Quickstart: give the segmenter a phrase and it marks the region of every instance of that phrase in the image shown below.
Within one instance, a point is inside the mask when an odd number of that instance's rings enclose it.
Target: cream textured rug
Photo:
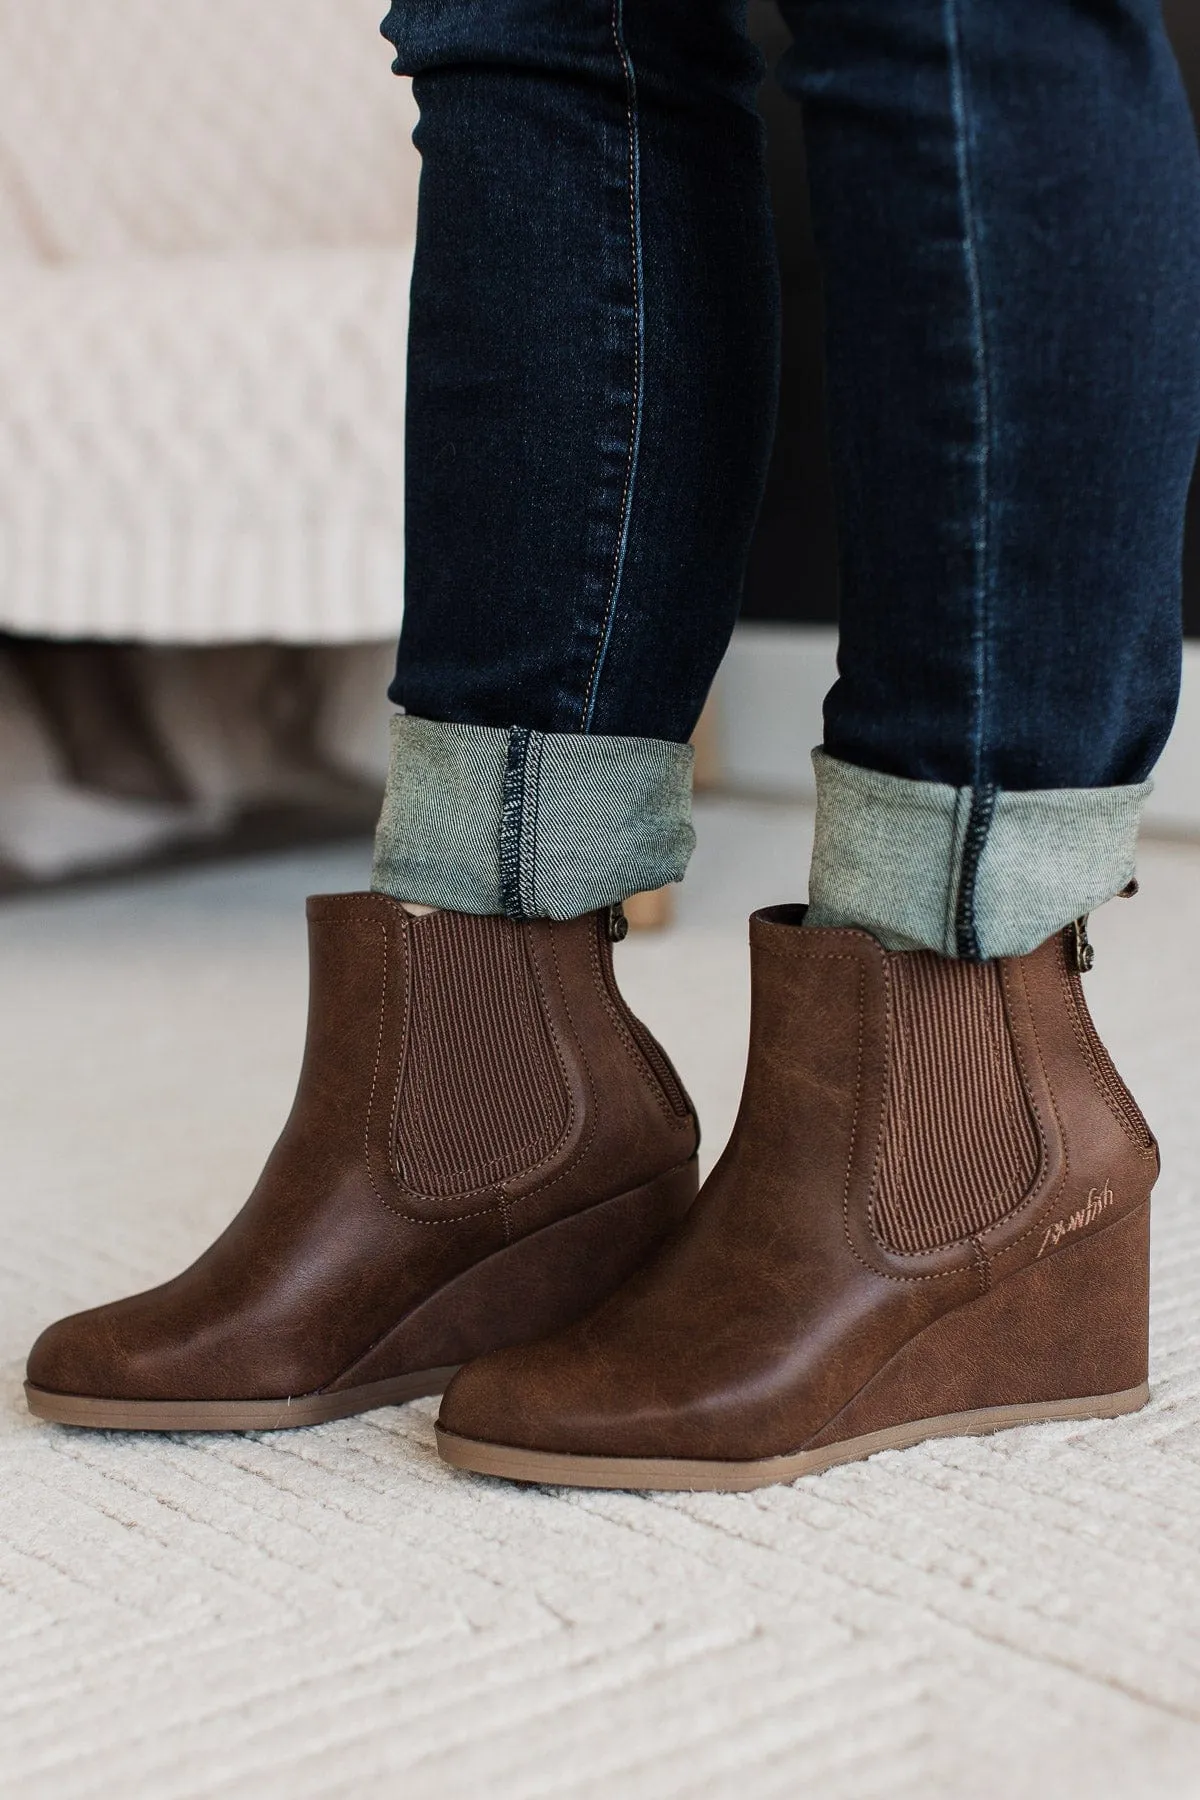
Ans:
[[[1122,1423],[1036,1427],[989,1440],[943,1442],[751,1496],[641,1496],[515,1489],[442,1471],[433,1452],[431,1402],[279,1437],[150,1438],[73,1433],[31,1422],[19,1396],[23,1354],[36,1329],[57,1314],[163,1278],[199,1250],[246,1192],[291,1096],[304,1014],[302,893],[362,885],[367,852],[281,860],[11,904],[0,912],[0,1787],[7,1800],[305,1800],[338,1796],[471,1797],[882,1796],[1120,1800],[1200,1795],[1200,1128],[1200,850],[1148,844],[1140,901],[1111,905],[1095,922],[1094,1010],[1163,1142],[1167,1169],[1158,1192],[1152,1407]],[[625,988],[675,1052],[705,1116],[709,1155],[724,1139],[736,1100],[745,1027],[744,915],[751,905],[802,894],[807,815],[784,807],[709,805],[676,930],[620,952]]]

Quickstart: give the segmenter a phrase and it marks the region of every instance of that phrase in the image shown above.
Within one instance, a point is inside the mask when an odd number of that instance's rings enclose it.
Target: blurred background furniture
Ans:
[[[401,610],[404,351],[418,172],[409,86],[390,77],[376,0],[41,0],[0,0],[0,631],[0,880],[38,879],[199,845],[262,840],[370,823],[383,753],[384,687]]]
[[[405,336],[419,161],[409,139],[414,118],[409,85],[390,78],[376,0],[69,0],[0,0],[0,249],[4,273],[0,342],[0,619],[10,629],[49,636],[210,643],[263,639],[342,642],[394,636],[402,567],[399,473]]]

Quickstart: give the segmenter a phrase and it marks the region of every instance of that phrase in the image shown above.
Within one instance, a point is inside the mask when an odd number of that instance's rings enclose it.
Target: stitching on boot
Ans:
[[[367,1104],[364,1132],[364,1162],[372,1190],[380,1204],[390,1213],[410,1224],[440,1227],[457,1226],[467,1219],[494,1213],[499,1209],[499,1201],[467,1213],[457,1213],[448,1217],[431,1218],[409,1213],[385,1196],[375,1176],[371,1156],[371,1129],[381,1060],[388,989],[388,929],[380,923],[379,929],[383,942],[383,957],[376,1052]],[[406,966],[404,1000],[406,1024],[409,998],[407,968]],[[396,1093],[397,1098],[405,1060],[404,1054],[399,1060]],[[391,1118],[395,1117],[395,1098]]]
[[[559,995],[571,1026],[572,1038],[591,1100],[591,1125],[586,1137],[579,1143],[570,1159],[557,1174],[520,1195],[506,1194],[506,1203],[515,1206],[544,1193],[573,1174],[591,1146],[598,1128],[598,1116],[595,1085],[582,1043],[575,1028],[562,979],[554,933],[552,927],[547,934]],[[566,1064],[560,1047],[561,1041],[548,1006],[537,958],[532,959],[547,1021],[566,1077]],[[569,1126],[562,1141],[566,1141],[574,1127],[576,1110],[570,1082],[567,1075],[567,1091],[571,1109]],[[526,1178],[539,1172],[553,1158],[547,1158],[544,1163],[524,1173]]]
[[[1063,1162],[1061,1178],[1051,1193],[1046,1193],[1041,1183],[1031,1194],[1023,1205],[1034,1207],[1033,1219],[1020,1234],[989,1256],[1010,1250],[1044,1227],[1045,1213],[1057,1203],[1068,1186],[1070,1175],[1070,1153],[1061,1115],[1047,1071],[1033,1007],[1029,1003],[1026,991],[1026,1006],[1039,1064],[1046,1087],[1057,1127]],[[1029,1092],[1028,1072],[1020,1052],[1019,1040],[1014,1032],[1014,1043],[1017,1048],[1027,1092]],[[1049,1154],[1047,1145],[1043,1168],[1048,1164]],[[1019,976],[1024,990],[1024,975],[1018,971]],[[999,1231],[999,1226],[991,1229]]]
[[[604,978],[599,947],[596,937],[592,935],[589,942],[589,957],[593,985],[605,1010],[626,1047],[637,1072],[658,1107],[672,1123],[691,1120],[690,1112],[680,1111],[671,1106],[649,1059],[620,1013]]]
[[[1015,1203],[1035,1189],[1039,1170],[1038,1133],[1016,1058],[996,965],[948,962],[930,952],[912,952],[889,964],[892,1000],[883,1145],[869,1214],[871,1229],[883,1249],[898,1255],[917,1255],[961,1246],[1014,1212]]]
[[[1153,1160],[1153,1146],[1148,1140],[1149,1135],[1148,1126],[1144,1132],[1136,1128],[1133,1120],[1124,1109],[1105,1081],[1093,1048],[1088,1039],[1068,974],[1060,958],[1057,973],[1073,1032],[1084,1058],[1090,1079],[1118,1124],[1141,1154],[1149,1160]],[[1130,1094],[1130,1104],[1137,1107]]]
[[[456,1200],[520,1177],[551,1159],[565,1138],[571,1119],[569,1080],[551,1036],[527,936],[512,923],[445,914],[430,922],[412,948],[408,962],[415,984],[407,1040],[408,1053],[393,1120],[395,1169],[404,1190],[437,1201]]]
[[[843,1224],[845,1240],[853,1257],[867,1272],[879,1279],[900,1284],[940,1281],[959,1277],[964,1271],[960,1264],[941,1270],[914,1272],[899,1272],[880,1268],[865,1258],[855,1242],[850,1222],[850,1190],[861,1108],[862,1060],[864,1025],[863,995],[865,980],[860,959],[841,956],[825,956],[818,953],[821,960],[853,960],[860,965],[858,1046],[854,1109],[854,1125],[843,1197]],[[885,1248],[875,1236],[871,1224],[871,1208],[878,1181],[883,1145],[888,1090],[886,1066],[876,1127],[875,1152],[867,1189],[866,1223],[869,1235],[881,1251]],[[884,997],[884,1033],[885,1051],[891,1046],[894,1027],[894,1015],[890,958],[885,956],[883,963]]]

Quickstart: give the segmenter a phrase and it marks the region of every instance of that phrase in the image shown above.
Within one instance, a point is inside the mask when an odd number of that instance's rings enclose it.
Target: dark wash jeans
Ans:
[[[997,954],[1114,893],[1131,872],[1138,803],[1170,729],[1179,692],[1181,524],[1200,428],[1200,178],[1194,133],[1156,0],[780,0],[794,39],[777,75],[804,107],[814,218],[826,285],[830,406],[843,561],[839,679],[827,701],[813,898],[819,916],[854,916],[894,943],[927,942],[952,954]],[[567,912],[680,873],[689,848],[684,750],[734,623],[774,425],[778,353],[777,274],[755,97],[761,71],[740,0],[396,0],[382,28],[414,80],[423,168],[409,348],[406,607],[393,699],[405,709],[381,835],[381,883],[414,899],[513,913]]]

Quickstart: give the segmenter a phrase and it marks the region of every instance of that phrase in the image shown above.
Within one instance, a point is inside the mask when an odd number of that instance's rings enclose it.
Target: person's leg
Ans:
[[[744,0],[474,0],[397,0],[383,25],[420,103],[421,200],[410,326],[406,496],[407,596],[395,685],[394,759],[378,839],[375,886],[401,898],[482,913],[566,917],[680,877],[691,849],[689,739],[734,623],[773,430],[777,363],[777,280],[756,95],[761,61],[746,36]]]
[[[780,78],[804,103],[814,217],[825,272],[832,428],[841,528],[843,580],[838,681],[827,701],[812,889],[813,923],[864,923],[893,948],[915,943],[970,958],[1029,952],[1053,930],[1110,898],[1130,880],[1144,786],[1174,721],[1180,669],[1180,574],[1184,508],[1200,427],[1200,180],[1192,121],[1155,0],[783,0],[796,39]]]
[[[696,1194],[696,1120],[665,1055],[623,1002],[611,974],[612,902],[682,874],[690,848],[688,738],[732,627],[772,429],[776,362],[776,276],[743,0],[397,0],[385,24],[403,70],[415,74],[424,162],[412,311],[407,496],[408,596],[394,697],[401,705],[370,893],[311,900],[312,987],[308,1046],[294,1112],[249,1204],[194,1268],[163,1288],[53,1325],[29,1358],[30,1405],[44,1417],[97,1426],[243,1428],[306,1423],[440,1389],[454,1365],[486,1348],[542,1333],[587,1309],[652,1251]]]
[[[827,272],[831,393],[846,568],[840,679],[828,702],[810,908],[775,907],[752,920],[753,1005],[749,1069],[734,1135],[689,1221],[656,1262],[588,1319],[549,1342],[482,1359],[448,1389],[440,1423],[442,1453],[455,1465],[520,1479],[624,1487],[751,1488],[932,1435],[1132,1411],[1147,1398],[1148,1198],[1158,1170],[1155,1142],[1090,1022],[1080,979],[1091,955],[1078,916],[1128,880],[1143,786],[1172,721],[1179,665],[1179,567],[1184,501],[1200,420],[1200,211],[1196,147],[1154,0],[787,0],[797,40],[783,76],[806,103],[816,217]]]

